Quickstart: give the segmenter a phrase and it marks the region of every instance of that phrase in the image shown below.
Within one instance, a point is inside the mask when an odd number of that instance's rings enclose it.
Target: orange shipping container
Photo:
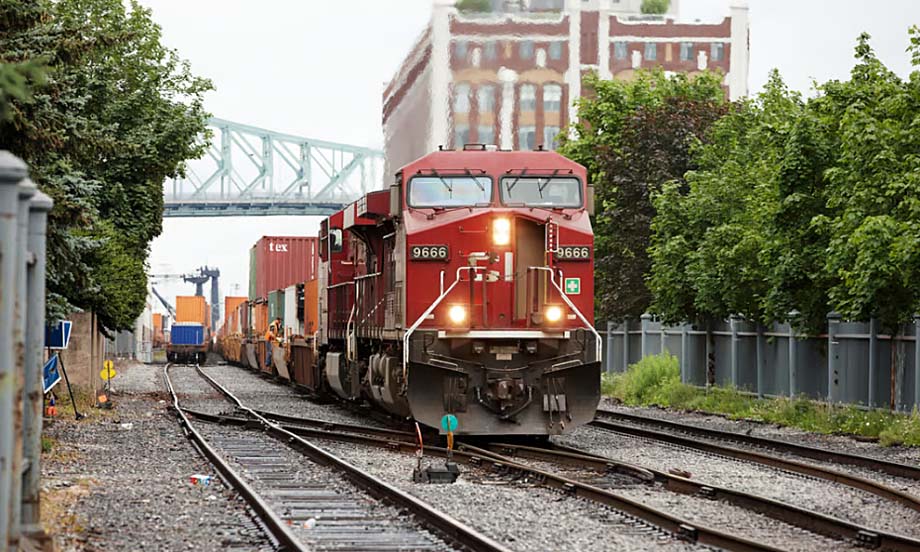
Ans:
[[[254,306],[254,317],[255,333],[257,338],[264,337],[268,329],[268,303],[262,303]]]
[[[312,336],[318,329],[319,317],[318,306],[318,280],[316,279],[304,283],[304,332],[305,336]]]
[[[249,297],[233,296],[226,296],[225,299],[224,313],[224,317],[225,325],[230,319],[231,314],[238,308],[239,304],[247,301]]]
[[[199,323],[208,328],[210,318],[207,304],[203,296],[176,296],[176,322],[182,322]]]

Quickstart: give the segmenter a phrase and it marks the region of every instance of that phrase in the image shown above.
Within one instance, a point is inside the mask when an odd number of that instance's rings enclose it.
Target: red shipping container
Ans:
[[[317,271],[318,261],[318,238],[299,236],[263,236],[255,245],[255,290],[257,299],[266,299],[270,291],[280,290],[293,285],[314,279]]]

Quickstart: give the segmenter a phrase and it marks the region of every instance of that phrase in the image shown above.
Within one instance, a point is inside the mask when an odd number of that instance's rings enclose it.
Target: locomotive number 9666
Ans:
[[[449,250],[447,245],[414,245],[410,247],[410,259],[423,261],[428,260],[438,261],[447,260],[449,255]]]
[[[561,246],[556,253],[556,258],[559,260],[574,261],[586,261],[590,260],[591,254],[591,250],[590,246]]]

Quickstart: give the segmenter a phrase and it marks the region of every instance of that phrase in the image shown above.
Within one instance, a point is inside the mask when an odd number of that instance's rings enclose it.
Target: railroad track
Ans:
[[[216,387],[242,413],[242,417],[224,417],[224,426],[208,432],[217,437],[208,440],[192,423],[190,417],[221,422],[221,418],[185,411],[169,376],[170,364],[164,368],[165,381],[179,419],[187,435],[221,475],[248,503],[279,549],[294,551],[318,549],[379,550],[447,550],[446,542],[461,549],[480,551],[507,552],[505,547],[406,493],[367,473],[249,409],[225,389]],[[275,441],[283,442],[286,447],[335,472],[356,487],[359,492],[335,492],[333,482],[327,481],[305,485],[290,471],[298,467],[281,456]],[[380,510],[369,496],[411,513],[414,523],[379,516]],[[259,492],[238,473],[218,449],[227,452],[267,489]],[[260,432],[226,433],[227,425],[259,428]],[[197,373],[211,385],[218,385],[196,366]],[[438,535],[443,541],[431,537],[428,530]],[[414,525],[425,528],[421,532]]]
[[[488,467],[487,458],[493,461],[492,470],[513,472],[512,466],[520,463],[518,459],[530,459],[590,471],[604,476],[612,474],[631,477],[640,481],[660,483],[667,491],[716,500],[828,537],[868,548],[898,551],[920,551],[920,541],[900,535],[874,529],[779,501],[719,486],[703,483],[665,472],[618,461],[567,447],[557,446],[553,449],[506,443],[490,443],[481,447],[460,443],[458,451],[480,459],[479,465]],[[286,424],[285,429],[312,437],[382,447],[409,453],[415,450],[414,435],[403,431],[329,422],[306,418],[263,412],[266,417]],[[231,422],[225,417],[196,413],[207,418],[226,423]],[[246,424],[246,419],[236,418],[231,423]],[[446,455],[446,450],[435,449],[438,455]]]
[[[571,497],[582,498],[613,509],[637,521],[662,530],[680,539],[732,551],[776,551],[778,548],[684,519],[669,512],[660,510],[597,486],[532,467],[483,449],[475,449],[464,445],[463,449],[452,451],[451,456],[455,462],[514,479],[560,491]],[[220,393],[235,403],[241,410],[263,417],[268,423],[267,427],[303,438],[349,443],[385,449],[406,454],[416,454],[418,446],[411,434],[402,431],[322,421],[253,410],[246,407],[225,388],[207,374],[198,372]],[[185,411],[188,415],[211,422],[227,425],[253,426],[253,420],[246,416],[219,415],[194,411]],[[648,472],[626,464],[609,461],[617,472],[648,481],[654,477]],[[449,454],[446,448],[425,445],[424,450],[428,455],[444,458]]]
[[[912,466],[863,457],[856,455],[763,438],[710,429],[648,417],[605,410],[598,410],[597,418],[590,424],[595,427],[635,437],[654,440],[676,446],[690,448],[708,453],[754,463],[848,486],[898,503],[920,513],[920,498],[876,481],[834,469],[712,441],[723,441],[736,442],[817,460],[861,467],[889,475],[920,480],[920,469]],[[659,428],[651,429],[642,425]]]

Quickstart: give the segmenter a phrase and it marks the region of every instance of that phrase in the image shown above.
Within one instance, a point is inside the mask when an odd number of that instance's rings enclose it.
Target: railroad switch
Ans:
[[[417,483],[436,484],[447,484],[454,483],[458,478],[460,474],[460,470],[456,462],[447,461],[442,465],[430,465],[424,468],[419,465],[413,471],[413,482]]]

